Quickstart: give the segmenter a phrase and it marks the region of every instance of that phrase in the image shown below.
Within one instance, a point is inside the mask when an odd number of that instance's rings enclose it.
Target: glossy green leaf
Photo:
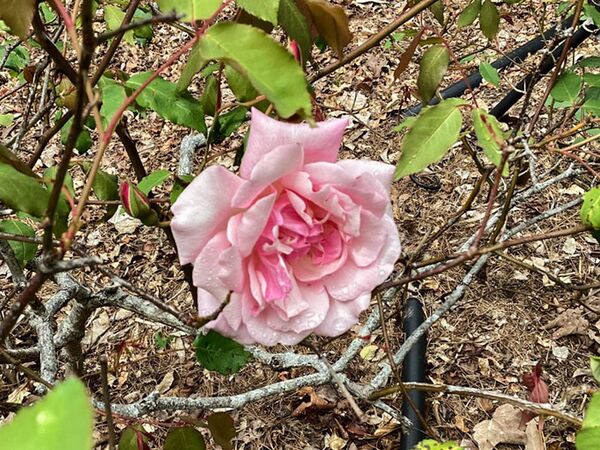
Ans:
[[[106,127],[116,113],[126,100],[127,96],[125,89],[121,84],[107,77],[102,76],[100,79],[98,84],[101,91],[101,97],[102,103],[100,113],[104,127]]]
[[[443,77],[447,70],[449,62],[449,52],[445,45],[434,45],[425,52],[421,60],[417,84],[421,98],[424,103],[428,103],[434,95]]]
[[[158,3],[162,11],[167,13],[173,11],[184,16],[182,20],[189,22],[193,22],[197,20],[201,20],[209,18],[217,11],[223,0],[158,0]]]
[[[499,88],[500,78],[499,73],[495,67],[488,63],[483,62],[479,66],[479,71],[482,76],[486,81],[495,86]]]
[[[600,392],[596,392],[590,401],[586,410],[581,430],[576,434],[576,450],[596,450],[600,441]]]
[[[466,102],[456,99],[448,99],[435,106],[425,109],[417,118],[412,127],[405,137],[402,144],[402,153],[396,167],[395,176],[396,180],[408,175],[419,172],[431,164],[440,160],[457,140],[462,126],[462,117],[458,107]]]
[[[207,419],[208,427],[215,442],[224,450],[232,450],[233,448],[231,440],[236,437],[236,432],[233,420],[227,413],[219,412],[210,415]]]
[[[580,211],[580,217],[583,224],[591,227],[596,230],[600,230],[600,187],[594,187],[584,194],[583,200],[583,204]]]
[[[119,29],[122,25],[125,14],[119,7],[111,4],[105,4],[104,7],[104,18],[106,22],[108,31],[113,31]],[[123,38],[128,44],[134,45],[135,41],[133,31],[130,30],[124,34]]]
[[[305,17],[298,8],[294,0],[280,0],[278,19],[278,22],[289,37],[297,42],[300,48],[303,62],[306,63],[309,59],[312,42],[309,26]]]
[[[483,149],[485,154],[496,167],[499,167],[502,159],[502,146],[508,134],[503,131],[497,119],[480,108],[476,108],[472,112],[474,127],[478,142]],[[508,163],[504,163],[503,176],[509,176],[509,168]]]
[[[147,196],[151,190],[165,182],[171,175],[170,171],[162,169],[164,170],[158,170],[151,173],[145,177],[140,181],[137,188]]]
[[[192,427],[180,427],[176,428],[172,428],[168,433],[164,445],[164,450],[206,450],[206,445],[203,436],[199,431]]]
[[[582,80],[580,76],[571,71],[565,71],[558,79],[552,89],[550,94],[554,100],[561,102],[568,102],[572,104],[576,101],[580,93]]]
[[[204,113],[210,116],[214,116],[216,112],[219,93],[218,94],[219,86],[218,88],[217,78],[211,74],[205,80],[204,89],[200,100]]]
[[[49,189],[53,186],[56,176],[58,170],[58,166],[51,166],[44,171],[43,178],[47,185]],[[72,176],[67,172],[65,175],[63,186],[64,186],[72,197],[76,196],[75,195],[75,191]]]
[[[473,23],[479,15],[481,8],[481,0],[473,0],[460,14],[458,18],[456,23],[459,28],[465,27]]]
[[[98,170],[95,177],[92,187],[93,192],[97,199],[103,201],[112,201],[120,199],[119,192],[118,179],[116,175],[110,174],[102,170]],[[105,219],[110,218],[117,210],[117,205],[108,205],[106,208],[107,213],[106,214]],[[89,172],[91,165],[88,161],[81,164],[82,169],[87,173]]]
[[[0,428],[0,450],[91,450],[93,442],[92,436],[93,426],[93,410],[84,385],[81,381],[72,378],[57,386],[44,397],[32,406],[21,409],[13,420]]]
[[[592,373],[593,376],[596,381],[596,382],[600,384],[600,357],[598,356],[592,356],[590,359],[590,365]]]
[[[297,113],[304,117],[311,117],[311,102],[303,72],[290,53],[279,45],[265,33],[251,26],[233,23],[222,23],[211,27],[198,43],[198,51],[204,60],[220,60],[232,66],[249,80],[256,89],[267,97],[274,105],[279,115],[285,119]]]
[[[7,240],[7,242],[13,251],[18,262],[23,267],[36,256],[37,244],[22,242],[21,241]],[[35,230],[29,226],[20,221],[12,220],[7,220],[5,221],[0,221],[0,231],[15,235],[28,237],[32,238],[35,237]]]
[[[0,114],[0,126],[4,127],[8,127],[11,126],[14,120],[14,114]]]
[[[277,26],[280,0],[263,0],[259,1],[255,0],[236,0],[236,3],[247,12],[258,18],[271,23]]]
[[[495,4],[490,0],[485,0],[481,7],[480,16],[480,27],[484,35],[490,40],[491,40],[497,35],[499,27],[500,20],[500,16],[497,8]]]
[[[204,120],[204,115],[201,104],[187,92],[179,92],[176,84],[158,77],[154,80],[141,92],[136,101],[142,107],[151,109],[167,120],[179,125],[194,129],[202,133],[206,134],[206,126]],[[126,86],[132,89],[137,89],[151,76],[152,72],[143,72],[133,76],[126,82]]]
[[[208,370],[213,370],[225,375],[238,372],[247,362],[251,358],[251,354],[247,352],[241,344],[212,330],[205,335],[199,335],[194,342],[196,357],[199,363]]]
[[[16,35],[23,39],[27,38],[28,31],[30,27],[37,4],[37,0],[0,0],[0,20],[3,20],[10,29],[11,33]]]

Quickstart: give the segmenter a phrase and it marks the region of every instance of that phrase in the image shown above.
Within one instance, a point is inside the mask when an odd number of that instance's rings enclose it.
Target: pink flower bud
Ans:
[[[129,182],[124,182],[120,188],[120,196],[123,206],[128,214],[133,217],[140,219],[145,225],[152,226],[158,224],[158,215],[152,208],[148,199],[136,186]]]
[[[300,64],[301,60],[300,49],[298,44],[296,40],[291,40],[289,46],[289,51],[291,52],[297,62],[298,61]]]

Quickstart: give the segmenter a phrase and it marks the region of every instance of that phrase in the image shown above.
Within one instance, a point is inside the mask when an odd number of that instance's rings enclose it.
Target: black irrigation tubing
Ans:
[[[420,417],[426,417],[425,412],[425,391],[409,390],[408,395],[412,400],[417,412],[408,401],[403,401],[402,410],[402,414],[412,422],[413,426],[406,435],[403,435],[400,442],[400,450],[410,450],[426,437],[425,433],[420,422]],[[414,346],[409,350],[403,362],[402,379],[403,382],[425,382],[426,370],[426,348],[427,346],[426,335],[422,335],[418,340]],[[423,310],[423,306],[417,298],[409,297],[405,306],[403,324],[406,337],[410,336],[423,322],[425,318]]]
[[[557,33],[557,28],[556,26],[549,29],[541,35],[534,38],[507,55],[493,62],[491,65],[498,70],[503,70],[517,63],[523,62],[528,56],[541,50]],[[481,83],[483,79],[481,73],[477,70],[464,79],[452,85],[439,94],[442,99],[459,97],[469,89],[476,89]],[[577,46],[592,34],[598,31],[596,28],[588,29],[580,27],[571,40],[571,49]],[[502,104],[502,108],[506,112],[520,97],[517,91],[512,91],[496,106]],[[415,116],[421,111],[423,104],[419,104],[412,107],[401,112],[400,115],[404,117]],[[547,55],[544,63],[548,60],[550,66],[545,73],[551,69],[558,58],[552,51],[552,56]],[[528,75],[517,87],[517,90],[521,90],[521,83],[528,82],[540,76],[540,73]],[[564,29],[570,26],[573,20],[573,15],[562,22],[560,29]],[[434,105],[441,101],[437,98],[433,98],[428,105]],[[559,56],[564,44],[555,48]]]

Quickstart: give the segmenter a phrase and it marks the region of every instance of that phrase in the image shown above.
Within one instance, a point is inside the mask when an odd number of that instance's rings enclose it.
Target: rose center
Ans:
[[[257,252],[260,271],[264,280],[264,294],[267,301],[271,301],[285,298],[292,289],[290,270],[290,264],[302,258],[308,258],[311,264],[321,266],[337,260],[341,256],[343,243],[341,234],[336,224],[330,220],[328,215],[317,206],[309,204],[291,191],[283,191],[274,206],[268,221],[257,243]]]

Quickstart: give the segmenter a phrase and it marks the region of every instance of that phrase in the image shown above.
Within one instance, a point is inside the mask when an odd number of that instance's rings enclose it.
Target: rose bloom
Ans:
[[[254,109],[247,147],[238,176],[219,166],[212,166],[203,171],[182,193],[172,208],[174,216],[171,224],[182,264],[193,263],[193,281],[198,290],[199,316],[207,316],[216,311],[231,291],[230,303],[206,326],[245,344],[258,343],[265,345],[296,344],[311,333],[323,336],[339,336],[357,323],[359,314],[369,306],[372,290],[389,276],[400,253],[398,232],[392,217],[390,190],[394,169],[392,165],[366,160],[336,160],[347,120],[339,119],[317,123],[317,127],[279,122]]]

